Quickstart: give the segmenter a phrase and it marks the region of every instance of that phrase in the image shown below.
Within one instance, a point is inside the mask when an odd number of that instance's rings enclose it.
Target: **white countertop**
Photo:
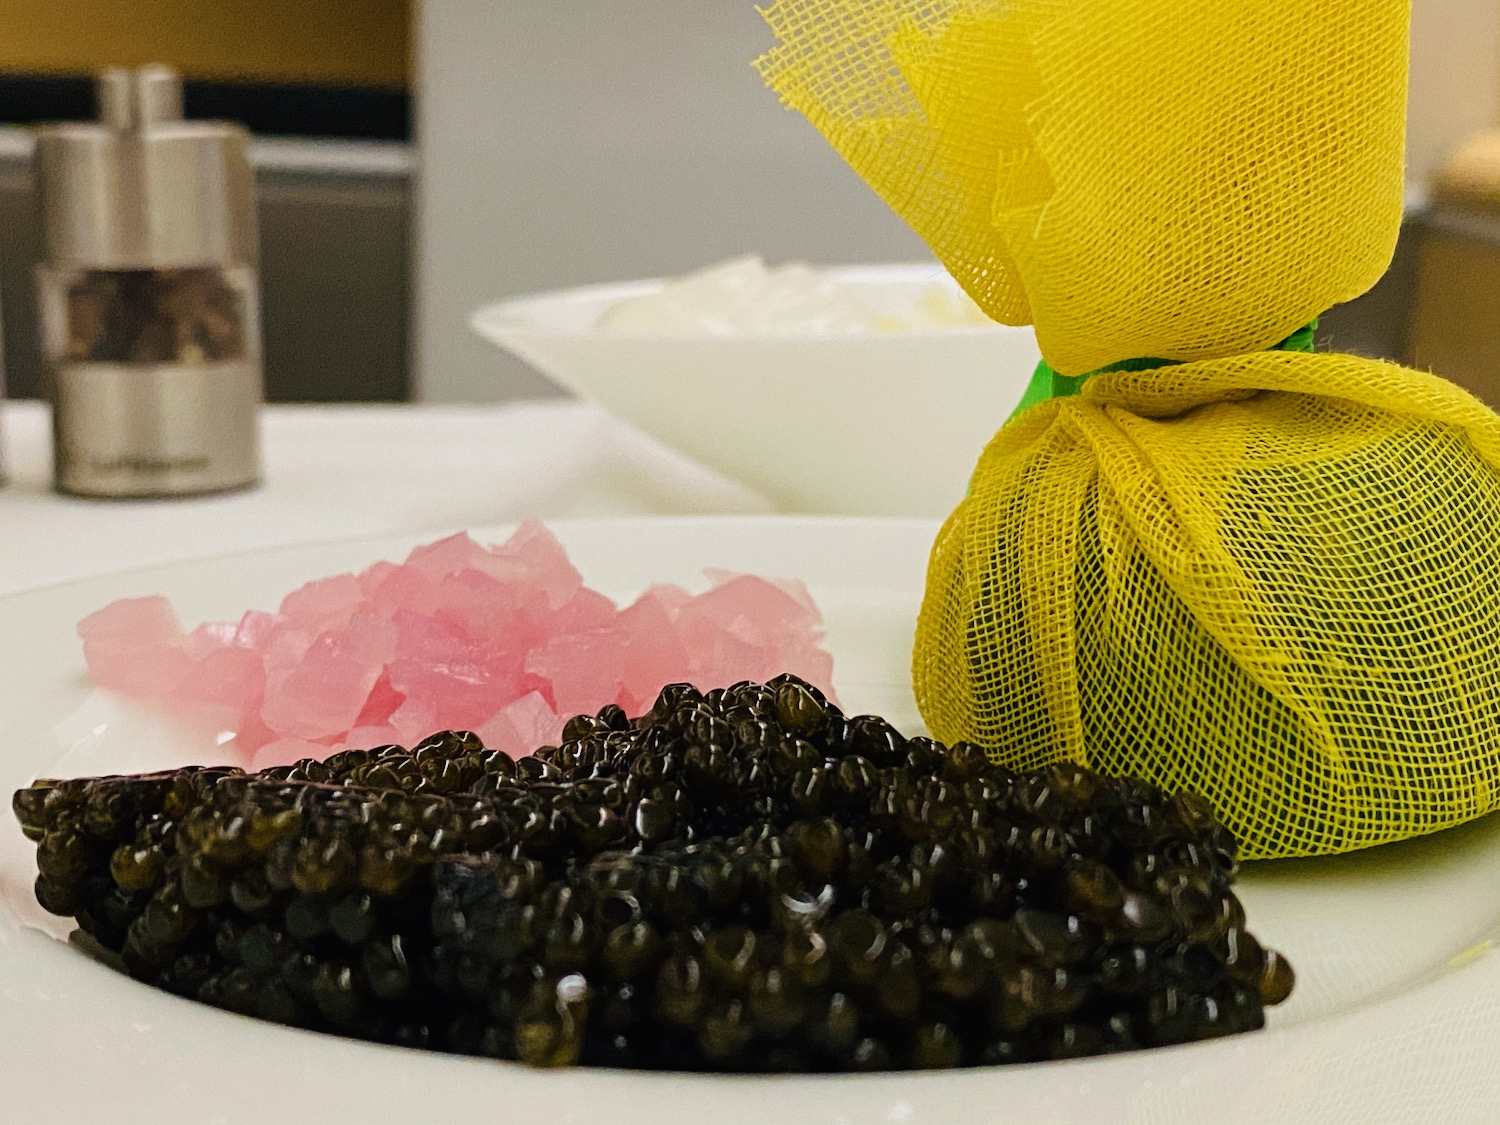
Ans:
[[[269,406],[263,411],[263,484],[252,490],[216,496],[166,500],[87,500],[62,496],[52,490],[50,416],[43,402],[0,403],[0,459],[8,481],[0,490],[0,594],[162,562],[292,544],[406,532],[445,532],[521,519],[650,514],[764,512],[770,506],[756,494],[667,449],[593,406],[568,400],[493,406]]]

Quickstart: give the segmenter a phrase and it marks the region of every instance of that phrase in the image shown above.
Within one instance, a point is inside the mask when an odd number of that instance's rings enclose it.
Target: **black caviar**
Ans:
[[[15,813],[37,849],[39,903],[77,923],[141,980],[224,1008],[288,1024],[387,1042],[557,1066],[572,1064],[724,1071],[835,1071],[970,1066],[1072,1057],[1190,1041],[1258,1028],[1293,986],[1289,963],[1251,937],[1233,892],[1236,843],[1200,798],[1066,766],[1020,775],[990,763],[979,748],[904,737],[878,716],[846,717],[805,682],[786,676],[707,692],[673,684],[636,720],[614,706],[568,721],[562,744],[515,761],[462,732],[442,732],[415,747],[349,751],[251,775],[232,768],[191,768],[154,775],[38,782],[14,795]]]

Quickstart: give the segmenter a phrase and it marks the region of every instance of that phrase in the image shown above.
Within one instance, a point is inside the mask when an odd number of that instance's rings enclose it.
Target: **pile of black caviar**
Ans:
[[[140,980],[238,1013],[347,1036],[549,1066],[582,1065],[713,1071],[856,1071],[973,1066],[1062,1058],[1173,1044],[1255,1029],[1293,986],[1289,963],[1251,937],[1234,893],[1235,841],[1200,798],[1062,765],[1022,775],[991,763],[977,746],[904,737],[878,716],[847,717],[805,682],[786,676],[707,692],[673,684],[636,720],[613,706],[567,722],[563,744],[515,761],[464,732],[439,733],[416,747],[349,751],[251,775],[229,767],[38,783],[14,795],[15,813],[37,848],[37,898],[47,910],[70,917]]]

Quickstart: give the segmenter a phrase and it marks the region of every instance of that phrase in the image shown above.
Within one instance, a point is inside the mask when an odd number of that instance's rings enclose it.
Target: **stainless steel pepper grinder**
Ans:
[[[167,67],[105,70],[97,81],[100,121],[50,125],[37,131],[35,157],[42,209],[44,260],[38,270],[43,360],[53,414],[55,486],[64,493],[98,497],[184,496],[247,487],[260,479],[259,410],[263,395],[254,189],[243,128],[226,123],[182,120],[181,79]]]

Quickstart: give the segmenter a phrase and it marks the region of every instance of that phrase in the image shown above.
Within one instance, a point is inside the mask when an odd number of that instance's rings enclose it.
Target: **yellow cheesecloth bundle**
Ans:
[[[781,41],[758,65],[786,102],[806,114],[996,320],[1034,324],[1044,357],[1042,395],[999,430],[934,547],[913,662],[917,702],[937,738],[974,740],[1016,768],[1064,760],[1204,793],[1253,858],[1338,852],[1430,832],[1500,805],[1500,417],[1445,380],[1375,360],[1288,350],[1299,327],[1370,286],[1388,265],[1401,219],[1408,3],[1397,0],[780,0],[765,15]]]

